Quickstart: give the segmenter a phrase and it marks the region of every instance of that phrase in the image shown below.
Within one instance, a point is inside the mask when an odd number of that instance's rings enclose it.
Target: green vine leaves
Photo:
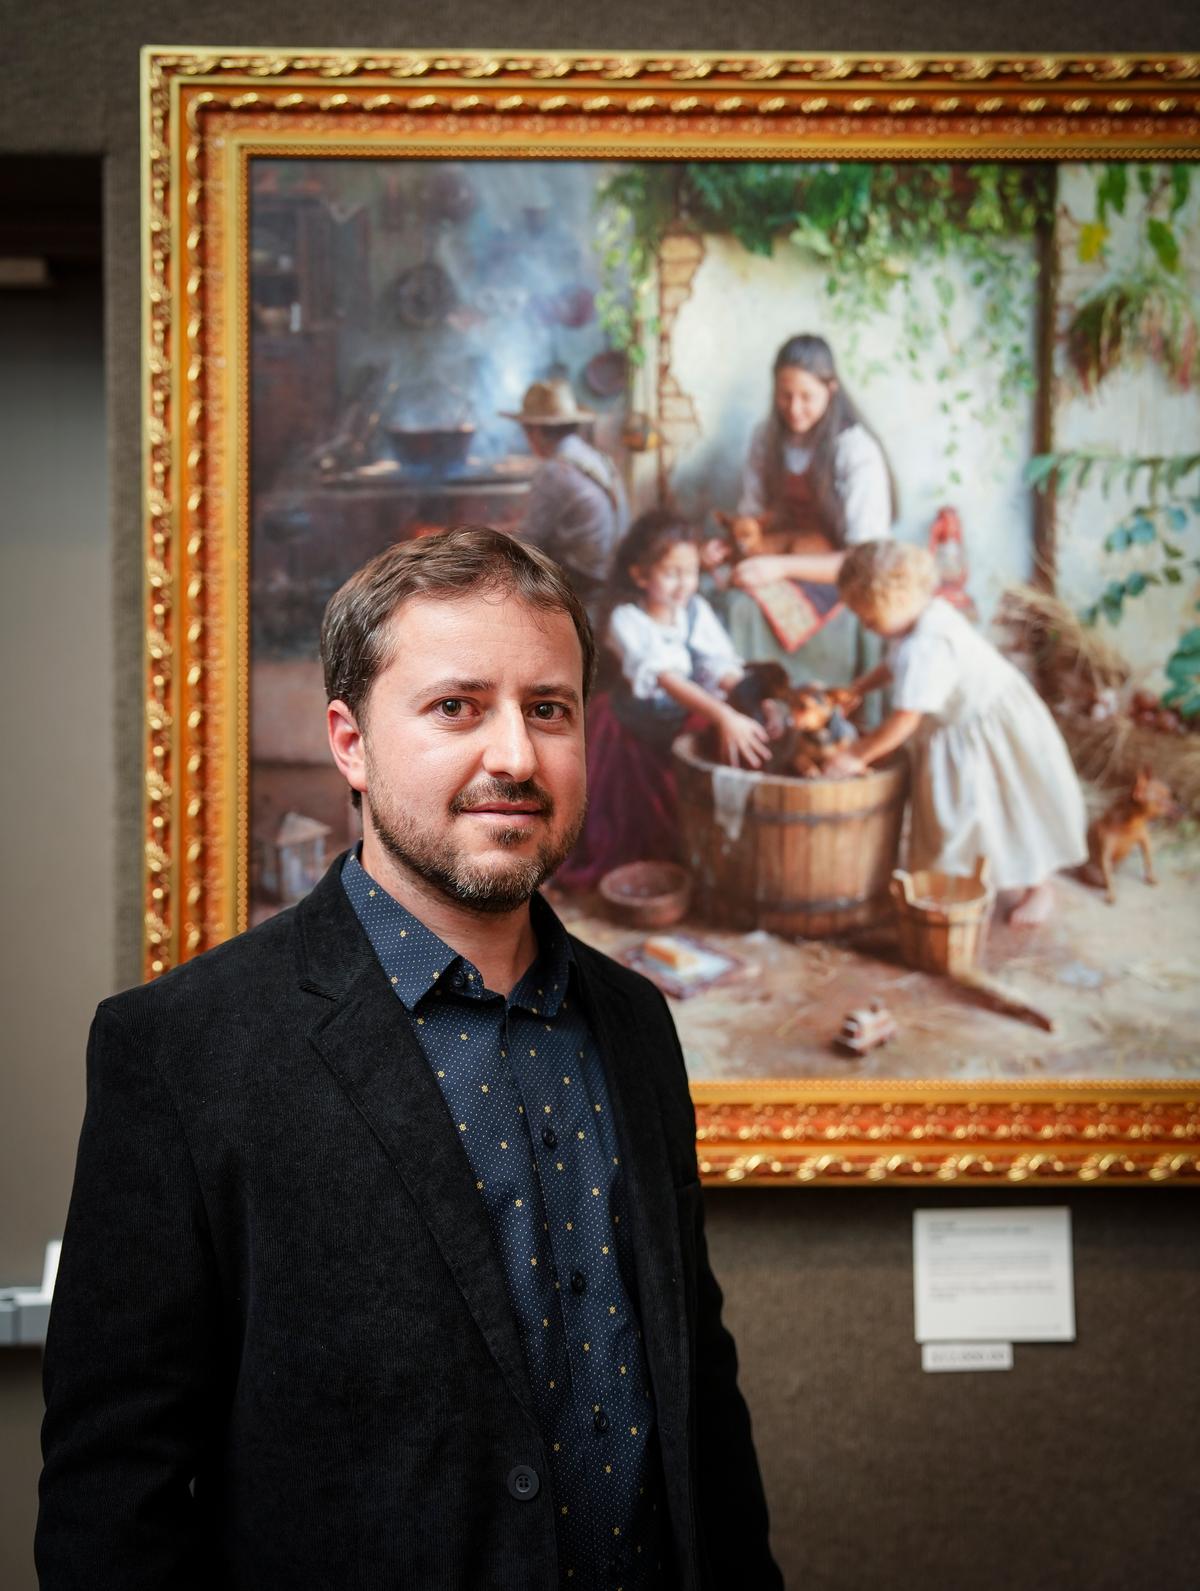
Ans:
[[[1117,369],[1150,360],[1160,367],[1173,390],[1188,390],[1200,377],[1200,332],[1193,259],[1180,226],[1196,187],[1195,168],[1179,163],[1097,165],[1092,214],[1080,222],[1059,211],[1059,169],[1042,163],[854,162],[727,162],[644,163],[624,168],[601,186],[598,197],[603,283],[597,304],[609,338],[638,365],[654,327],[649,308],[660,244],[671,226],[734,237],[749,253],[768,257],[784,239],[820,267],[831,316],[845,331],[838,353],[861,381],[880,369],[880,356],[865,342],[862,328],[886,311],[890,329],[886,360],[936,380],[942,433],[934,444],[945,461],[947,491],[962,483],[958,460],[964,425],[1000,432],[1005,414],[1019,414],[1037,387],[1031,328],[1043,242],[1074,225],[1077,262],[1104,273],[1059,323],[1067,367],[1083,391],[1092,392]],[[1109,554],[1157,548],[1160,561],[1108,583],[1085,617],[1119,622],[1127,601],[1155,586],[1180,586],[1193,566],[1180,543],[1200,517],[1196,455],[1149,457],[1080,452],[1039,455],[1028,464],[1025,480],[1038,491],[1101,482],[1105,494],[1120,487],[1136,501],[1103,543]],[[1194,682],[1177,700],[1184,714],[1200,711]],[[963,336],[962,298],[972,299],[971,332]],[[1175,692],[1175,652],[1166,667]]]
[[[1189,558],[1179,542],[1200,514],[1200,454],[1137,457],[1076,451],[1034,456],[1026,470],[1027,481],[1036,489],[1081,489],[1094,479],[1106,500],[1114,489],[1144,497],[1106,536],[1102,546],[1107,554],[1121,554],[1136,548],[1156,548],[1162,557],[1160,567],[1135,569],[1122,579],[1110,579],[1097,599],[1081,615],[1086,623],[1095,625],[1102,616],[1115,625],[1123,616],[1126,599],[1138,597],[1154,586],[1182,586],[1188,570],[1200,570],[1200,558]]]
[[[1029,331],[1034,269],[1026,243],[1053,218],[1052,168],[1032,164],[845,161],[832,163],[691,162],[633,167],[612,177],[598,192],[604,283],[597,302],[608,336],[636,362],[635,343],[648,326],[644,307],[662,238],[671,224],[734,237],[751,254],[770,257],[779,241],[788,240],[821,267],[831,316],[845,331],[845,362],[864,381],[880,369],[879,355],[861,345],[862,325],[886,310],[896,331],[887,353],[915,374],[935,374],[945,435],[939,443],[950,489],[962,483],[957,461],[963,423],[989,428],[1027,402],[1036,385]],[[969,338],[955,325],[956,300],[965,285],[977,310]],[[969,377],[986,368],[988,384]]]
[[[1177,222],[1192,192],[1193,168],[1186,164],[1129,166],[1119,162],[1099,167],[1095,198],[1095,218],[1081,225],[1076,245],[1080,262],[1109,264],[1113,240],[1113,219],[1126,217],[1133,185],[1138,190],[1142,213],[1137,231],[1138,252],[1132,264],[1111,274],[1077,306],[1065,331],[1068,362],[1085,391],[1091,391],[1117,367],[1149,358],[1159,363],[1172,386],[1187,391],[1200,374],[1200,335],[1195,294],[1188,281]]]
[[[1096,167],[1091,218],[1077,224],[1074,253],[1080,266],[1105,273],[1075,304],[1065,323],[1063,342],[1067,370],[1084,392],[1090,395],[1117,372],[1153,363],[1160,370],[1168,392],[1188,392],[1200,378],[1200,292],[1185,224],[1195,209],[1196,168],[1183,164],[1109,164]],[[1121,623],[1129,603],[1156,588],[1183,588],[1200,571],[1200,560],[1186,544],[1200,523],[1200,452],[1156,455],[1075,450],[1037,456],[1028,465],[1025,478],[1036,490],[1082,490],[1087,484],[1099,485],[1103,499],[1118,490],[1131,505],[1104,537],[1103,551],[1116,558],[1138,553],[1137,567],[1109,579],[1081,615],[1087,623]],[[1178,640],[1163,665],[1168,683],[1162,700],[1188,719],[1200,718],[1200,648],[1194,627]]]

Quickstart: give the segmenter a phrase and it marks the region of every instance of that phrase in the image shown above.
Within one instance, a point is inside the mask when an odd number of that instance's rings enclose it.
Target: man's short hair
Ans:
[[[596,647],[587,614],[560,567],[544,553],[488,526],[465,525],[388,547],[351,576],[331,598],[325,610],[320,641],[327,700],[342,700],[360,724],[372,683],[391,660],[387,634],[389,620],[409,597],[450,600],[481,592],[518,596],[536,610],[567,613],[580,641],[583,666],[583,694],[586,702],[595,675]]]

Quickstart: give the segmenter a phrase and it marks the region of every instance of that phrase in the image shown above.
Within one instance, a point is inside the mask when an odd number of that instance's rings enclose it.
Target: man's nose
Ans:
[[[537,755],[524,712],[519,705],[500,707],[493,712],[488,723],[483,756],[483,766],[486,772],[497,778],[504,777],[516,782],[521,782],[531,777],[537,766]]]

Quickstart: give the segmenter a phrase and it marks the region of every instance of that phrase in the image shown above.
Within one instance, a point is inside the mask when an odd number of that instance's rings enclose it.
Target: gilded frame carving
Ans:
[[[144,973],[152,977],[245,926],[247,914],[247,317],[245,299],[246,170],[251,153],[401,151],[409,156],[608,157],[904,158],[1200,159],[1200,57],[822,56],[182,50],[149,47],[143,54],[144,457],[145,579]],[[1200,1181],[1200,1085],[1157,1083],[874,1084],[830,1081],[695,1085],[700,1156],[705,1179],[723,1184],[1175,1184]]]

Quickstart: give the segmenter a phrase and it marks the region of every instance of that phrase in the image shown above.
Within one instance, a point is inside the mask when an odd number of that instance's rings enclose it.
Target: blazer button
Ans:
[[[573,1293],[577,1295],[582,1295],[586,1290],[587,1284],[586,1275],[581,1271],[577,1270],[571,1274],[570,1285]]]
[[[507,1480],[508,1489],[512,1497],[519,1501],[529,1501],[536,1497],[540,1489],[540,1480],[536,1471],[527,1465],[517,1465],[509,1473]]]
[[[610,1422],[603,1410],[599,1410],[595,1412],[593,1421],[594,1431],[598,1434],[603,1435],[608,1431]]]
[[[548,1149],[554,1149],[557,1145],[557,1136],[551,1127],[545,1126],[542,1132],[542,1139],[544,1146]]]

